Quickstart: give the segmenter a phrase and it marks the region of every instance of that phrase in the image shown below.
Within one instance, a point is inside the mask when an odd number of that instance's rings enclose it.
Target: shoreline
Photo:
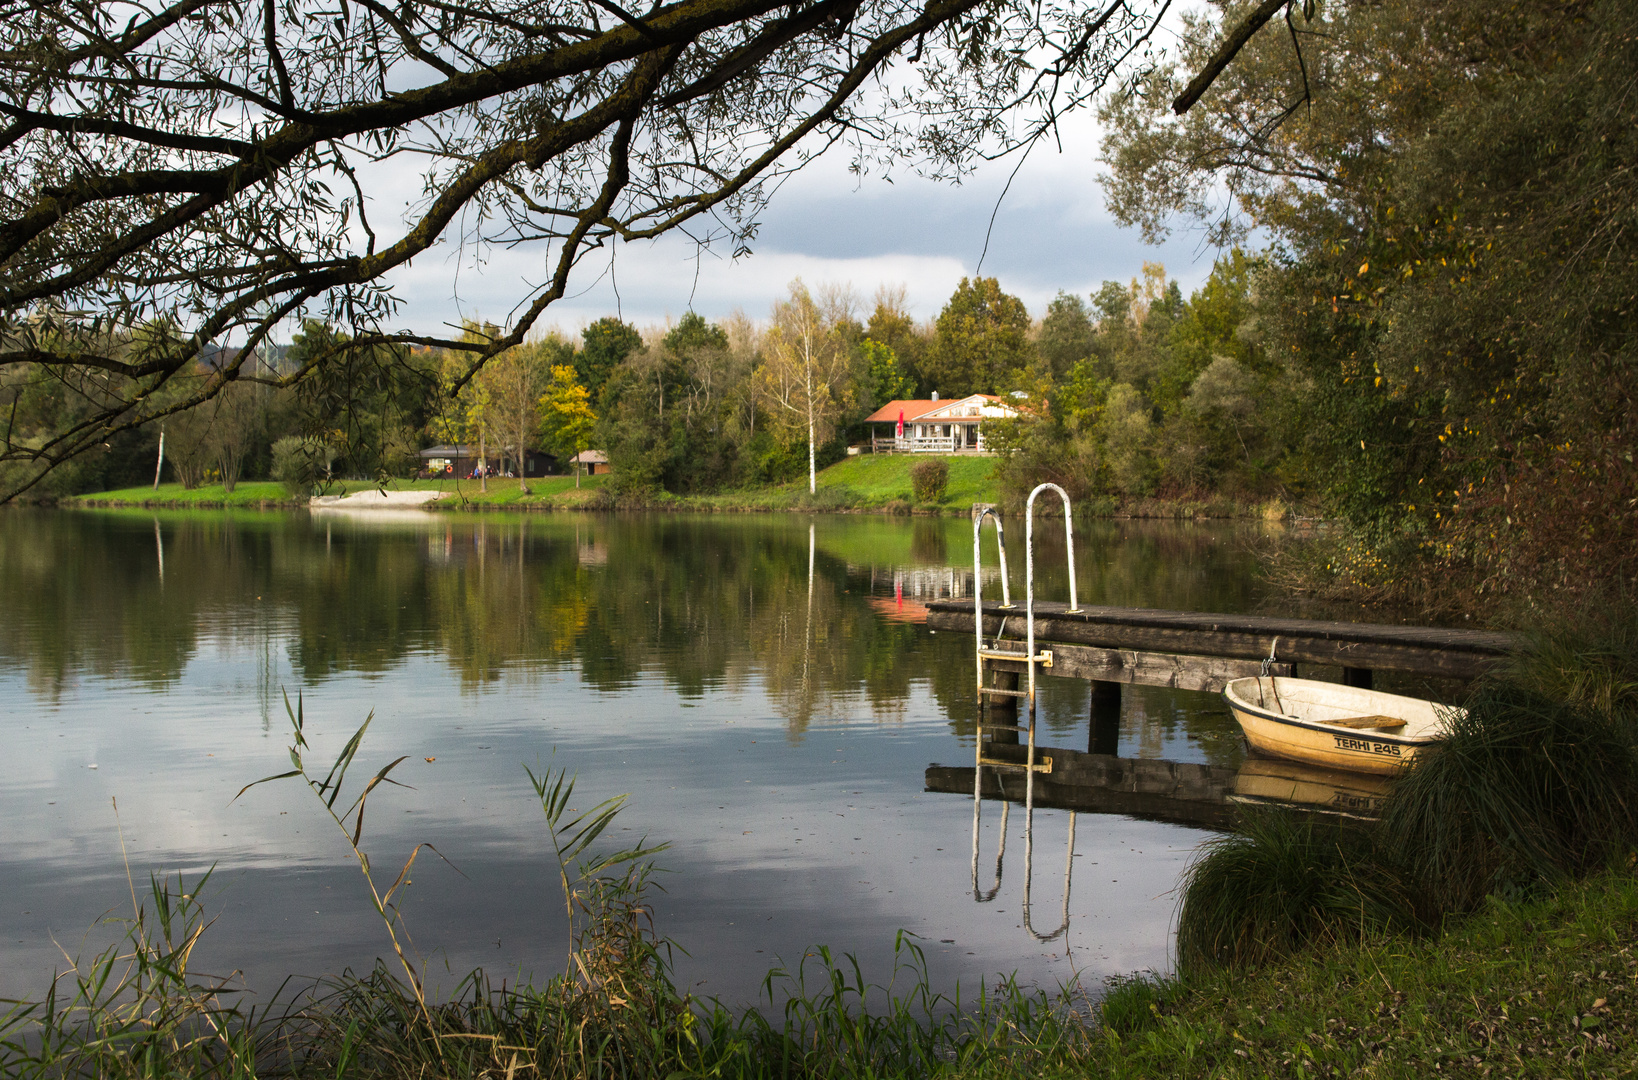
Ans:
[[[913,498],[909,456],[865,456],[835,462],[817,475],[817,491],[809,495],[805,477],[790,483],[695,494],[675,494],[664,491],[620,494],[611,490],[608,474],[582,476],[578,487],[571,475],[529,478],[530,493],[522,493],[516,478],[491,478],[487,492],[474,480],[393,480],[383,489],[369,481],[340,481],[313,499],[291,496],[278,482],[242,480],[230,496],[218,486],[185,490],[175,483],[37,500],[38,504],[77,508],[282,510],[343,505],[368,512],[369,492],[383,491],[382,508],[406,506],[412,501],[429,512],[533,511],[623,511],[695,513],[849,513],[906,516],[968,517],[974,503],[992,503],[1015,509],[994,478],[992,458],[939,458],[950,466],[943,498],[923,503]],[[1079,500],[1074,516],[1092,519],[1221,520],[1287,521],[1294,509],[1279,500],[1251,500],[1197,493],[1182,497],[1135,497],[1104,495]]]
[[[825,505],[793,500],[786,504],[731,501],[725,505],[723,496],[626,497],[607,500],[581,500],[566,502],[534,497],[504,501],[452,496],[406,506],[394,503],[379,508],[385,510],[419,509],[431,513],[525,512],[530,513],[580,512],[647,512],[728,514],[807,513],[863,514],[910,517],[969,517],[970,505],[915,505],[902,507],[852,504]],[[373,510],[358,504],[320,503],[312,499],[255,500],[107,499],[94,496],[68,496],[24,504],[47,509],[252,510],[256,511],[340,509],[368,513]],[[1144,499],[1137,505],[1118,504],[1112,509],[1101,507],[1076,512],[1075,517],[1101,520],[1286,521],[1290,515],[1272,516],[1257,506],[1225,505],[1216,501]]]
[[[879,500],[860,493],[821,488],[817,496],[777,488],[706,495],[675,495],[668,493],[617,496],[602,487],[521,495],[514,489],[484,493],[453,490],[410,489],[388,490],[389,498],[372,507],[368,494],[377,490],[373,486],[345,494],[309,498],[273,497],[259,491],[224,497],[219,489],[197,489],[187,497],[165,493],[152,497],[133,497],[127,492],[69,496],[27,504],[68,509],[268,510],[342,510],[366,513],[388,510],[416,509],[431,513],[508,511],[534,513],[571,512],[761,513],[829,513],[913,517],[968,517],[973,503],[1007,503],[997,492],[983,492],[986,497],[919,505],[904,499]],[[1105,497],[1082,501],[1076,508],[1076,518],[1103,520],[1228,520],[1282,522],[1292,520],[1292,508],[1276,503],[1251,503],[1228,498],[1126,499]],[[419,498],[391,498],[416,494]]]

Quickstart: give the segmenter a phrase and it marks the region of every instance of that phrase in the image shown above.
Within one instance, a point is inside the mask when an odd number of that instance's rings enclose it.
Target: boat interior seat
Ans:
[[[1332,726],[1356,729],[1374,728],[1381,729],[1401,728],[1406,726],[1406,720],[1382,715],[1366,715],[1362,716],[1334,719],[1321,722]]]

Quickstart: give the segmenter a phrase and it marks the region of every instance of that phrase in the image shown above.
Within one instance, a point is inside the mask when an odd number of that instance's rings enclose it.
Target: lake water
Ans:
[[[1176,882],[1205,832],[1172,824],[1085,813],[1078,820],[1068,933],[1043,944],[1022,927],[1021,813],[1012,815],[1008,873],[992,902],[972,896],[971,799],[922,790],[928,764],[971,764],[974,734],[971,641],[915,622],[919,600],[971,590],[971,531],[967,520],[785,515],[711,516],[65,512],[0,512],[0,722],[7,765],[0,773],[0,996],[39,996],[66,955],[89,954],[113,934],[98,918],[129,913],[126,860],[141,891],[150,872],[215,873],[205,901],[216,916],[195,965],[242,973],[262,993],[284,978],[367,966],[388,947],[345,844],[306,789],[288,780],[233,797],[248,782],[288,767],[284,694],[303,697],[314,760],[327,761],[373,710],[359,771],[408,755],[396,776],[411,787],[372,795],[364,845],[378,867],[397,866],[417,842],[432,842],[453,867],[422,857],[404,909],[435,986],[480,965],[496,976],[560,971],[564,953],[562,905],[542,819],[524,765],[578,769],[577,808],[629,791],[614,840],[669,841],[654,907],[659,931],[679,944],[678,980],[731,1003],[754,1001],[767,969],[821,944],[857,954],[871,976],[886,978],[896,930],[919,934],[940,989],[1012,972],[1040,985],[1168,966]],[[1082,602],[1234,612],[1265,604],[1244,526],[1096,522],[1077,529]],[[1122,702],[1120,755],[1235,766],[1239,733],[1214,695],[1134,687]],[[1035,922],[1057,925],[1069,815],[1041,809],[1035,819]],[[1046,679],[1041,743],[1087,749],[1088,684]],[[1043,599],[1063,596],[1061,523],[1038,540]],[[1021,528],[1012,524],[1009,549],[1021,589]],[[985,814],[985,852],[993,853],[1000,814]]]

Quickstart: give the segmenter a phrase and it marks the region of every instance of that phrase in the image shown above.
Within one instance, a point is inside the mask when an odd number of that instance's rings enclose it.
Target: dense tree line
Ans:
[[[618,490],[690,493],[789,480],[840,459],[849,443],[869,437],[862,418],[894,399],[1006,394],[1026,416],[990,433],[1004,451],[1003,480],[1014,488],[1052,477],[1078,494],[1259,493],[1277,489],[1283,443],[1268,432],[1274,372],[1247,329],[1255,261],[1236,253],[1221,263],[1204,289],[1186,301],[1157,264],[1127,284],[1108,282],[1086,298],[1060,293],[1039,321],[994,278],[963,279],[936,318],[918,323],[906,309],[903,289],[880,291],[867,318],[850,290],[828,286],[812,292],[798,280],[761,323],[738,313],[716,324],[691,311],[674,324],[643,330],[613,317],[599,318],[574,339],[558,331],[501,352],[474,377],[458,352],[390,346],[340,351],[346,358],[289,389],[239,383],[165,422],[167,477],[187,485],[269,476],[305,490],[339,479],[375,480],[414,473],[420,448],[431,443],[467,444],[497,472],[521,474],[519,448],[548,450],[566,461],[584,449],[606,450]],[[62,471],[49,482],[60,492],[148,480],[159,434],[101,456],[106,467]],[[296,366],[337,345],[338,329],[312,320],[270,365]],[[60,423],[44,396],[24,399],[17,427]],[[186,393],[216,370],[206,357],[169,392]],[[502,332],[493,325],[472,323],[464,333],[480,343]]]
[[[1472,0],[1427,4],[1320,2],[1259,33],[1194,109],[1179,119],[1169,107],[1183,79],[1251,8],[1241,4],[1191,21],[1176,67],[1160,67],[1105,108],[1110,202],[1118,217],[1159,236],[1179,217],[1201,222],[1226,242],[1258,226],[1275,241],[1255,291],[1255,322],[1299,402],[1303,467],[1330,510],[1349,523],[1372,565],[1466,567],[1486,586],[1536,593],[1613,582],[1638,583],[1638,471],[1633,460],[1638,408],[1638,227],[1638,8],[1609,0],[1514,0],[1502,7]]]

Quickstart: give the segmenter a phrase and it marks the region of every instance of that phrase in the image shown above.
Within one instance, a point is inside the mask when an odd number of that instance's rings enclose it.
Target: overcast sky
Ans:
[[[574,334],[588,322],[615,312],[639,326],[674,320],[691,309],[714,321],[738,309],[760,320],[798,275],[812,288],[827,283],[852,284],[867,314],[878,285],[904,285],[915,318],[934,318],[961,279],[981,267],[1039,317],[1058,290],[1088,294],[1106,279],[1130,280],[1145,260],[1162,261],[1188,294],[1208,276],[1215,252],[1194,235],[1180,234],[1161,247],[1145,246],[1137,230],[1118,228],[1105,210],[1102,190],[1096,182],[1098,133],[1094,118],[1082,115],[1065,125],[1062,149],[1046,143],[1035,148],[1000,205],[986,256],[984,234],[1016,160],[986,164],[963,184],[929,182],[908,173],[859,180],[849,174],[845,154],[819,159],[786,182],[767,209],[752,255],[735,261],[712,253],[697,257],[693,243],[677,233],[659,241],[618,247],[610,280],[608,254],[596,253],[579,267],[567,295],[542,320]],[[492,252],[486,266],[459,265],[445,246],[427,253],[392,279],[404,301],[400,324],[427,332],[468,317],[504,322],[524,293],[521,282],[545,279],[544,248]]]

